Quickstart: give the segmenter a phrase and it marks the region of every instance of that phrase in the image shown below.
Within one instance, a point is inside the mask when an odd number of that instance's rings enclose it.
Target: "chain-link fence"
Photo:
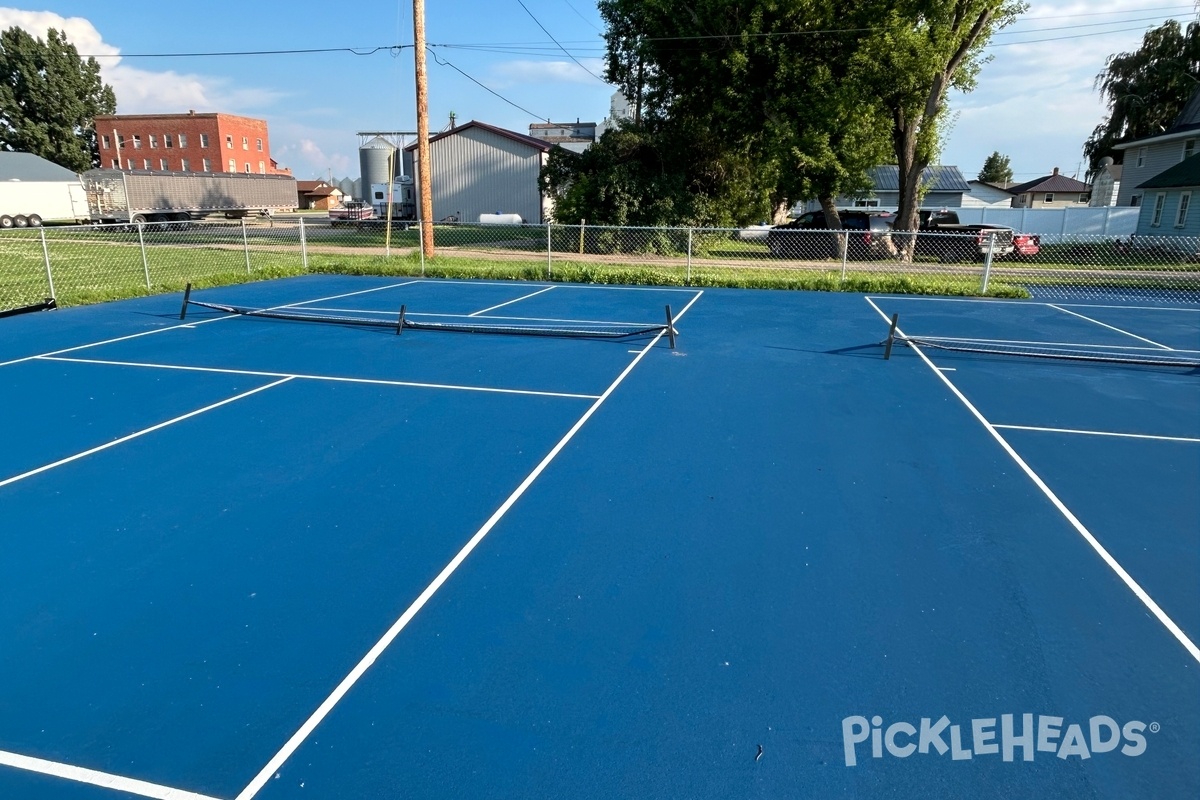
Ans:
[[[425,243],[421,226],[406,223],[333,226],[328,219],[145,224],[138,226],[72,226],[0,231],[0,312],[43,303],[49,298],[68,305],[180,290],[187,283],[208,286],[311,273],[325,273],[504,278],[623,284],[721,286],[1016,297],[1137,299],[1160,303],[1200,303],[1200,239],[1180,237],[1121,237],[1018,234],[1009,229],[982,229],[966,233],[778,229],[624,228],[578,225],[503,225],[437,224],[430,226],[433,242]]]

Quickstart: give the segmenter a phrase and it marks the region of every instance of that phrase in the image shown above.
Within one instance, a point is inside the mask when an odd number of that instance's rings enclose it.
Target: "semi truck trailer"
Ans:
[[[97,223],[134,223],[182,221],[200,219],[217,213],[232,220],[252,215],[269,215],[277,211],[295,210],[298,200],[296,180],[292,176],[225,173],[189,173],[107,169],[94,169],[82,174],[90,220]]]

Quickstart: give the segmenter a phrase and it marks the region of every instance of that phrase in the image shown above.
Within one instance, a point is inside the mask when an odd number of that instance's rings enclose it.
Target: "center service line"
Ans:
[[[638,354],[471,538],[414,601],[278,752],[237,796],[235,800],[251,800],[266,784],[364,674],[488,534],[583,426],[663,336],[664,331],[656,335]],[[679,320],[704,292],[700,291],[675,317]]]
[[[1184,647],[1196,661],[1200,663],[1200,649],[1162,609],[1068,508],[997,430],[950,380],[945,374],[939,370],[920,348],[910,343],[909,345],[985,428],[1020,468],[1025,473],[1101,558],[1160,622]],[[889,325],[892,320],[867,296],[867,301]],[[903,333],[897,328],[896,333],[903,337]]]
[[[1089,317],[1054,304],[1045,304],[1048,306],[1062,312],[1082,319],[1150,344],[1162,349],[1171,350],[1172,348],[1149,339]]]
[[[484,314],[490,311],[510,305],[535,296],[549,291],[555,288],[553,285],[520,297],[474,312],[467,316],[472,317]]]

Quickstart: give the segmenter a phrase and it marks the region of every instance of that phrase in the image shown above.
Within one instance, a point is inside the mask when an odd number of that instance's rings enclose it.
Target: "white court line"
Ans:
[[[24,357],[0,363],[1,367],[41,358],[109,344],[182,328],[193,328],[199,325],[235,318],[237,316],[229,315],[197,321],[191,321],[90,343]],[[322,302],[411,284],[421,281],[407,281],[405,282],[335,295],[303,302]],[[270,310],[285,308],[290,306],[277,306]]]
[[[472,313],[467,315],[469,317],[474,317],[502,307],[510,305],[552,290],[556,286],[549,286],[526,295]]]
[[[665,331],[655,336],[638,354],[482,526],[405,611],[277,753],[237,796],[236,800],[249,800],[255,796],[330,712],[442,586],[583,426],[662,337]],[[701,291],[674,317],[680,319],[701,295]]]
[[[106,443],[6,479],[0,480],[0,487],[8,485],[99,452],[206,412],[274,387],[291,380],[291,376],[225,399],[166,421],[124,436]]]
[[[50,356],[40,356],[39,360],[115,366],[187,371],[321,381],[395,386],[449,390],[580,399],[595,399],[597,395],[514,389],[465,385],[455,385],[381,379],[358,378],[296,373],[289,373],[154,363]]]
[[[698,294],[695,289],[685,288],[646,286],[626,286],[603,284],[580,284],[552,283],[548,285],[566,289],[625,291],[649,291],[683,293],[695,293],[696,298],[703,293],[702,289]],[[416,280],[412,283],[427,283],[437,285],[468,285],[477,286],[482,285],[510,287],[521,281],[511,281],[507,282],[497,281],[443,279],[426,279]],[[540,281],[536,282],[528,281],[532,285],[547,285]]]
[[[1090,430],[1015,425],[993,424],[994,428],[1032,431],[1088,435],[1127,438],[1166,441],[1171,441],[1195,443],[1200,443],[1200,438],[1177,437],[1158,435],[1138,434]]]
[[[1046,304],[1048,307],[1053,308],[1062,312],[1088,321],[1114,331],[1131,337],[1166,350],[1173,350],[1170,347],[1133,333],[1067,309],[1055,304]]]
[[[22,770],[37,773],[158,800],[219,800],[210,796],[81,767],[22,755],[0,750],[0,764]]]
[[[1184,647],[1196,661],[1200,663],[1200,649],[1099,542],[1095,537],[1065,505],[1041,478],[1021,457],[999,432],[949,379],[944,373],[940,372],[920,347],[910,345],[923,361],[966,407],[1079,534],[1156,618]],[[887,323],[891,325],[891,320],[868,296],[867,301]],[[897,327],[896,334],[904,336]]]

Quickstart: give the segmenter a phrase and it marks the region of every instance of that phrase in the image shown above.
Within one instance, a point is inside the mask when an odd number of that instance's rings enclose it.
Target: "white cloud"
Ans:
[[[317,142],[314,137],[327,138],[321,132],[309,131],[306,135],[292,131],[288,139],[292,144],[283,144],[273,150],[273,156],[281,165],[291,168],[293,174],[302,180],[307,176],[315,176],[328,178],[331,170],[334,178],[357,177],[359,164],[345,152],[326,152]]]
[[[499,88],[525,84],[564,83],[580,83],[599,85],[596,75],[602,77],[604,65],[602,59],[586,58],[581,60],[583,67],[571,61],[535,61],[521,60],[502,62],[491,67],[490,71],[495,79],[491,81],[493,88]]]
[[[285,97],[284,93],[267,89],[239,86],[226,79],[198,74],[148,70],[132,66],[119,57],[120,49],[105,42],[101,34],[88,19],[80,17],[65,17],[50,11],[30,11],[0,6],[0,29],[18,27],[43,40],[50,28],[64,32],[68,40],[82,56],[97,56],[103,82],[112,86],[118,101],[118,114],[181,113],[186,109],[206,112],[219,111],[235,113],[258,109]]]

